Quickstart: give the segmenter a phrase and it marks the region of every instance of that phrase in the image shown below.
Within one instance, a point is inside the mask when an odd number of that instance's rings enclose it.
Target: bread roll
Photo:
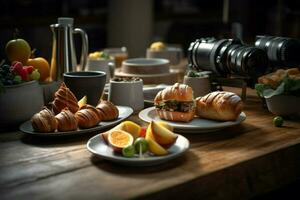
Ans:
[[[45,108],[38,113],[37,113],[32,117],[31,121],[33,129],[38,132],[54,132],[57,128],[57,122],[54,115],[50,110],[45,107]]]
[[[108,121],[117,119],[119,115],[119,111],[118,109],[112,102],[108,101],[102,100],[96,107],[100,112],[102,120],[104,121]]]
[[[192,88],[187,85],[183,84],[175,83],[173,86],[165,88],[164,90],[159,91],[154,100],[154,104],[155,102],[156,104],[162,101],[172,100],[183,101],[193,101],[194,99],[193,92]]]
[[[209,119],[221,121],[232,121],[237,119],[241,112],[243,107],[243,104],[241,98],[237,95],[231,92],[220,91],[217,91],[210,93],[202,97],[198,97],[196,100],[196,113],[199,117]]]
[[[57,121],[58,125],[57,129],[59,130],[57,131],[73,131],[77,129],[78,128],[77,121],[74,114],[67,108],[65,108],[58,114],[55,117]]]
[[[79,110],[78,101],[77,99],[70,89],[63,83],[62,83],[59,89],[55,93],[55,97],[53,102],[52,103],[52,107],[55,114],[62,112],[60,111],[67,107],[72,113],[76,113]]]
[[[88,128],[93,127],[99,124],[101,120],[101,115],[100,111],[93,106],[89,105],[85,105],[78,111],[75,114],[76,120],[77,118],[78,126],[81,128]]]

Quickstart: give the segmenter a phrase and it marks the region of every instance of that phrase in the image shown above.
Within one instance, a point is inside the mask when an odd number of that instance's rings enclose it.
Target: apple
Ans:
[[[153,137],[157,143],[167,148],[171,146],[176,142],[178,135],[174,133],[168,129],[161,125],[153,121],[152,121],[149,126],[150,126],[152,133]]]
[[[154,139],[151,128],[151,123],[146,130],[146,134],[145,138],[148,143],[148,145],[149,151],[155,155],[160,156],[167,155],[168,153],[168,151],[163,147],[157,143]]]
[[[22,62],[25,65],[31,54],[31,48],[27,41],[26,41],[23,39],[13,39],[15,40],[11,40],[6,44],[5,51],[6,49],[6,54],[8,58],[11,62],[16,61]]]

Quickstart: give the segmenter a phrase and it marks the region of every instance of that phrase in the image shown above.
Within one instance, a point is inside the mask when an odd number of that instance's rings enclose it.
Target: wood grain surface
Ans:
[[[128,167],[112,163],[92,155],[86,148],[86,144],[89,138],[98,133],[93,133],[82,136],[59,138],[46,138],[27,136],[18,131],[0,133],[0,199],[120,199],[227,199],[247,199],[271,191],[300,178],[300,126],[299,119],[285,121],[284,127],[278,128],[272,125],[273,115],[263,108],[260,100],[253,90],[248,89],[247,98],[244,111],[248,118],[240,125],[212,133],[190,134],[183,134],[190,140],[191,144],[189,151],[183,156],[164,164],[150,167]],[[135,115],[129,119],[143,125],[147,125]]]

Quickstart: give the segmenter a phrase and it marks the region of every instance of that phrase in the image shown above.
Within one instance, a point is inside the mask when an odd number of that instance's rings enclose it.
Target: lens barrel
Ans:
[[[293,67],[300,66],[300,58],[299,54],[300,50],[300,41],[295,39],[285,37],[265,36],[256,36],[256,39],[255,46],[266,51],[271,65],[274,67]]]
[[[212,71],[218,75],[226,77],[231,74],[243,75],[244,76],[256,77],[264,73],[267,68],[268,64],[268,58],[266,52],[260,49],[255,47],[245,46],[240,39],[226,39],[218,40],[214,38],[202,38],[191,43],[188,49],[188,59],[191,66],[197,70],[205,70]]]

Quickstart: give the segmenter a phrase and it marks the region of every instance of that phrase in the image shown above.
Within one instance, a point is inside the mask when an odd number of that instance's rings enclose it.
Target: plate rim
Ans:
[[[179,138],[184,141],[183,147],[179,152],[162,156],[155,156],[147,157],[144,159],[132,158],[128,158],[120,156],[115,156],[113,155],[111,156],[97,153],[94,149],[90,147],[90,143],[91,144],[93,140],[99,140],[98,143],[103,144],[108,146],[103,139],[101,135],[103,133],[100,133],[90,138],[86,144],[86,147],[93,155],[98,156],[106,160],[107,160],[118,163],[130,165],[137,164],[134,166],[153,165],[154,165],[169,161],[170,160],[174,159],[184,154],[190,147],[190,143],[188,139],[182,135],[178,134],[178,140]]]
[[[206,131],[206,130],[211,132],[214,131],[237,125],[243,122],[246,118],[246,114],[243,112],[241,112],[238,119],[234,121],[233,121],[219,122],[222,123],[227,123],[222,126],[213,127],[209,127],[191,126],[186,126],[182,125],[178,126],[177,127],[176,122],[168,122],[173,126],[176,132],[177,131],[190,131],[189,133],[193,132],[194,131],[202,131],[202,132]],[[138,115],[140,119],[148,123],[149,123],[154,119],[149,118],[149,120],[147,114],[151,112],[151,111],[155,109],[155,106],[151,106],[153,107],[146,108],[140,111]],[[214,120],[205,119],[205,120],[214,121]],[[167,122],[169,121],[165,120],[161,120],[161,121],[165,121]],[[227,122],[231,122],[229,123]]]
[[[107,124],[105,125],[100,126],[100,125],[86,129],[81,129],[73,131],[55,132],[51,132],[47,133],[30,131],[25,129],[24,129],[27,125],[31,123],[30,120],[28,120],[24,122],[19,126],[19,130],[23,133],[28,134],[34,136],[53,137],[71,136],[89,133],[102,130],[102,129],[107,128],[108,128],[121,122],[131,116],[133,112],[133,110],[131,107],[125,106],[116,105],[117,108],[120,109],[118,108],[126,109],[124,116],[115,120],[110,121],[106,121]]]

